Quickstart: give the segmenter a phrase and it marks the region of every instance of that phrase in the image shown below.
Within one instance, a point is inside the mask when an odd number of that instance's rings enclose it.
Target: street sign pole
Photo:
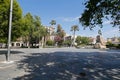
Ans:
[[[10,9],[9,22],[9,28],[8,41],[8,52],[6,56],[6,61],[9,61],[10,53],[11,41],[11,32],[12,20],[12,16],[13,4],[13,0],[11,0],[10,3]]]

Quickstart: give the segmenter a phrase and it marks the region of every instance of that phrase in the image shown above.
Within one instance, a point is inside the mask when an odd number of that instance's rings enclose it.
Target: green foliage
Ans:
[[[66,46],[70,47],[71,46],[71,42],[73,41],[70,40],[65,40],[63,43],[64,46]]]
[[[74,31],[79,31],[79,29],[78,25],[74,25],[71,27],[71,31],[76,32]]]
[[[8,25],[9,19],[10,5],[10,0],[0,0],[0,39],[1,37],[0,42],[4,42],[7,43],[8,34],[9,26],[8,28],[9,23]],[[22,34],[21,29],[21,22],[22,14],[22,10],[19,5],[17,1],[15,0],[14,0],[13,7],[13,12],[12,16],[13,14],[12,21],[12,34],[11,32],[12,36],[11,39],[12,37],[12,41],[17,39],[19,36],[20,38],[21,32]]]
[[[56,25],[56,21],[55,20],[51,20],[50,24],[52,25]]]
[[[57,42],[57,45],[60,46],[63,44],[65,33],[60,24],[58,24],[56,34],[55,38],[55,42]]]
[[[51,46],[55,45],[54,44],[54,41],[50,40],[48,40],[47,42],[46,40],[46,45]]]
[[[98,30],[98,34],[101,35],[102,35],[102,34],[101,30]]]
[[[62,30],[62,28],[60,24],[58,24],[57,27],[57,31],[55,32],[60,33]]]
[[[118,39],[120,43],[120,36]]]
[[[117,48],[120,49],[120,44],[118,44]]]
[[[47,31],[45,27],[41,24],[41,21],[39,16],[32,16],[31,13],[27,13],[23,18],[23,24],[22,29],[23,31],[22,36],[24,40],[25,43],[29,42],[29,46],[31,43],[32,45],[41,42],[39,41],[43,39],[41,38],[47,35]]]
[[[35,39],[36,38],[40,39],[40,37],[42,37],[44,33],[44,28],[41,23],[40,17],[36,16],[34,16],[33,24],[34,26],[33,25],[34,29],[33,35]]]
[[[41,26],[40,31],[40,35],[43,36],[48,36],[49,34],[50,33],[46,30],[48,29],[43,26]]]
[[[79,31],[79,29],[78,25],[74,25],[71,27],[71,31],[73,31],[73,40],[72,45],[75,45],[75,32],[78,31]]]
[[[22,36],[22,38],[23,36],[25,41],[30,43],[31,42],[33,37],[34,25],[33,26],[34,21],[33,16],[32,17],[31,13],[28,13],[24,16],[23,21],[24,19],[22,29],[23,31]]]
[[[58,24],[56,33],[58,37],[59,35],[62,39],[63,37],[64,39],[65,33],[60,24]]]
[[[112,20],[112,22],[111,22],[113,25],[114,26],[120,25],[120,11],[119,13],[120,9],[120,0],[87,0],[85,4],[84,4],[86,9],[84,11],[82,15],[79,20],[82,24],[84,27],[84,28],[89,27],[91,29],[95,27],[97,26],[95,25],[100,25],[101,29],[103,26],[102,27],[103,19],[104,18],[105,18],[109,20]],[[119,27],[120,29],[120,26]]]
[[[106,46],[109,48],[114,48],[112,47],[117,48],[118,46],[118,44],[114,44],[110,42],[107,42]]]
[[[111,47],[113,47],[113,44],[111,42],[107,42],[106,45],[108,48]]]
[[[14,0],[13,4],[12,25],[12,31],[11,35],[12,33],[11,39],[12,37],[12,41],[16,41],[18,38],[22,37],[23,42],[27,43],[25,44],[29,43],[29,45],[31,44],[33,45],[35,43],[39,43],[42,39],[42,38],[47,36],[48,34],[48,33],[47,29],[43,26],[42,26],[41,22],[40,17],[36,16],[32,16],[32,14],[30,13],[25,14],[22,18],[22,10],[17,1],[15,0]],[[9,23],[8,25],[9,20],[10,4],[10,0],[0,0],[0,42],[3,43],[7,43],[8,33],[9,27],[8,29]],[[55,19],[54,21],[53,19],[51,22],[51,25],[55,25],[56,23]]]
[[[76,41],[77,45],[88,45],[90,43],[90,39],[88,37],[84,37],[78,36],[77,37],[75,43]]]

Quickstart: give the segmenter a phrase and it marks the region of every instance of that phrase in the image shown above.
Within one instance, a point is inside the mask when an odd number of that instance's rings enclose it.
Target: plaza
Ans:
[[[29,49],[30,48],[22,49],[12,49],[11,52],[10,60],[15,62],[11,63],[7,63],[9,64],[3,63],[5,61],[5,57],[6,49],[0,49],[0,80],[119,80],[120,78],[120,54],[119,50],[109,50],[91,49],[77,49],[73,47],[67,48],[69,47],[64,47],[66,48],[47,48]]]

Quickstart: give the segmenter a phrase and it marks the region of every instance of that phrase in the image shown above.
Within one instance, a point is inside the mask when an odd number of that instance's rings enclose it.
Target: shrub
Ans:
[[[120,44],[118,44],[117,48],[120,49]]]
[[[110,42],[107,42],[106,46],[108,47],[106,48],[114,48],[112,47],[117,48],[120,46],[118,44],[114,44]]]
[[[65,40],[63,43],[64,46],[66,46],[70,47],[71,45],[71,40]]]
[[[55,45],[54,44],[54,41],[50,40],[48,40],[47,42],[46,40],[46,45],[51,46]]]

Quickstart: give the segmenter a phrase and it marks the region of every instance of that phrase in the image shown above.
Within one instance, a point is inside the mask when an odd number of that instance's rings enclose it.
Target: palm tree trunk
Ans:
[[[44,35],[42,38],[42,48],[44,45]]]
[[[30,48],[30,36],[28,36],[28,48]]]
[[[46,46],[46,36],[44,36],[44,46]]]
[[[75,45],[75,32],[74,30],[73,37],[73,45]]]

